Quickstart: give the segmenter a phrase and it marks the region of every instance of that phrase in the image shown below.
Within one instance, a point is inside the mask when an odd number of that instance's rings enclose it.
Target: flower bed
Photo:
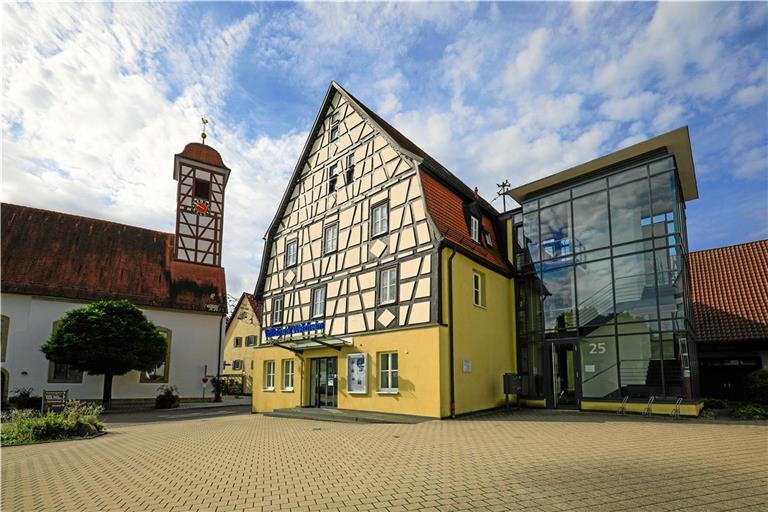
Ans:
[[[33,410],[17,409],[11,412],[9,420],[3,422],[0,437],[1,444],[5,446],[49,441],[56,440],[93,437],[104,430],[104,426],[97,416],[103,411],[100,406],[87,404],[73,400],[68,402],[63,412],[51,412],[42,413]]]

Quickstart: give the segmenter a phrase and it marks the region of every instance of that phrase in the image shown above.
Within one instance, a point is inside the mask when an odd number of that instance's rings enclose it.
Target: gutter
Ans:
[[[221,391],[221,376],[222,346],[223,322],[226,317],[226,314],[222,314],[221,316],[219,328],[218,351],[217,363],[216,376],[216,381],[214,402],[222,402]]]
[[[454,349],[454,321],[453,298],[453,278],[452,265],[453,259],[456,254],[456,248],[452,246],[452,252],[448,261],[448,297],[449,319],[449,366],[450,372],[449,376],[450,402],[450,414],[451,418],[456,418],[455,389],[455,375],[454,366],[455,362]]]

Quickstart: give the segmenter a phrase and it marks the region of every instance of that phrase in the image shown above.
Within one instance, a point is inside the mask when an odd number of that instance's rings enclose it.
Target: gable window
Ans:
[[[240,347],[242,347],[242,337],[235,337],[234,340],[234,346],[235,348]]]
[[[397,299],[397,267],[393,267],[391,268],[385,269],[380,272],[379,287],[379,303],[381,305],[394,303]]]
[[[346,183],[347,185],[351,184],[354,178],[354,170],[355,166],[354,161],[354,154],[350,154],[347,156],[346,169]]]
[[[485,299],[485,276],[478,272],[473,272],[473,305],[480,307],[485,307],[486,304]]]
[[[297,240],[293,240],[288,242],[286,246],[285,259],[285,267],[291,267],[296,265],[297,261]]]
[[[294,361],[291,359],[286,359],[282,361],[282,389],[286,391],[293,390],[294,384]]]
[[[338,224],[334,223],[326,227],[324,231],[323,250],[323,254],[328,254],[337,251],[338,228]]]
[[[328,194],[335,192],[337,183],[338,174],[336,162],[329,167],[328,176]]]
[[[243,368],[243,360],[233,360],[232,367],[233,371],[241,371]]]
[[[210,182],[205,180],[196,178],[194,181],[194,197],[207,200],[210,199]]]
[[[164,328],[157,328],[167,341],[167,348],[165,358],[161,364],[149,371],[140,372],[140,382],[145,383],[167,383],[169,379],[169,371],[171,351],[171,331]]]
[[[476,242],[476,243],[480,243],[479,226],[479,219],[473,216],[471,216],[470,232],[472,240]]]
[[[278,297],[273,299],[272,312],[272,324],[277,325],[281,324],[283,320],[283,297]]]
[[[325,313],[325,304],[326,290],[325,286],[324,286],[313,289],[311,300],[312,298],[311,316],[312,318],[323,317]]]
[[[256,344],[256,336],[254,335],[248,335],[250,336],[246,336],[246,346],[255,346]]]
[[[264,362],[264,390],[274,390],[275,378],[275,360],[268,360]]]
[[[330,133],[330,141],[333,142],[338,140],[339,134],[339,116],[338,112],[334,112],[332,115]]]
[[[397,352],[389,352],[379,354],[380,371],[379,372],[379,388],[380,392],[389,393],[394,393],[398,391],[398,356]]]
[[[489,247],[493,247],[493,244],[491,235],[489,231],[483,230],[484,237],[486,242],[486,245]]]
[[[372,221],[371,228],[371,236],[374,237],[382,235],[388,232],[388,203],[386,202],[373,206],[371,214]]]

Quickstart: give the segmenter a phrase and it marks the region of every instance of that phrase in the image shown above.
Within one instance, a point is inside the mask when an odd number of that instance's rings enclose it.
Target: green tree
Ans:
[[[87,306],[69,311],[59,323],[57,329],[41,348],[47,359],[62,364],[67,364],[79,370],[94,375],[104,375],[103,404],[105,409],[110,407],[113,375],[122,375],[132,370],[150,371],[165,360],[167,345],[166,339],[153,323],[146,318],[142,311],[126,300],[93,302]]]

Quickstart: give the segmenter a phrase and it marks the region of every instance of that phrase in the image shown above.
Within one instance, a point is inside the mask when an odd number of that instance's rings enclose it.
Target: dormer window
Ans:
[[[199,199],[210,200],[210,182],[205,180],[196,178],[194,181],[194,197]]]
[[[489,248],[494,246],[493,245],[492,238],[490,232],[486,230],[483,230],[483,234],[485,239],[486,244]]]
[[[355,168],[354,160],[354,155],[350,153],[347,157],[346,178],[346,183],[347,185],[351,184],[354,178],[354,166]]]
[[[335,163],[330,166],[328,176],[328,194],[332,193],[336,190],[337,178],[338,171],[337,170],[337,164]]]
[[[473,241],[480,244],[480,223],[478,218],[471,216],[470,219],[470,234]]]
[[[330,137],[331,142],[338,140],[339,132],[339,116],[337,112],[333,112],[331,120]]]

